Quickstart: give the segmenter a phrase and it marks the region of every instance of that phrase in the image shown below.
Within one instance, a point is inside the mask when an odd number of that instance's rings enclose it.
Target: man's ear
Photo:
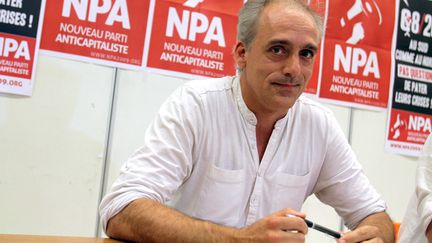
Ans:
[[[236,45],[234,51],[234,58],[237,66],[240,70],[246,67],[246,48],[244,43],[239,41]]]

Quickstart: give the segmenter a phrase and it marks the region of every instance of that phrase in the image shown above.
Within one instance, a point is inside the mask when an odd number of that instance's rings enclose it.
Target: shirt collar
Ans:
[[[249,109],[245,103],[244,98],[243,100],[241,89],[240,80],[239,76],[234,76],[236,77],[233,77],[232,87],[235,99],[236,99],[237,105],[243,117],[246,121],[248,123],[251,125],[256,126],[257,122],[257,120],[255,114],[251,111]],[[288,117],[292,110],[292,107],[285,116],[276,122],[275,127],[276,128],[278,128],[287,123]]]

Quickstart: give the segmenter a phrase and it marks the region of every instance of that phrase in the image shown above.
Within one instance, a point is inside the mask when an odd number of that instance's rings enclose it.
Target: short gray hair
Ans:
[[[279,2],[288,3],[293,4],[299,7],[312,16],[317,27],[319,34],[319,38],[321,38],[323,34],[323,25],[322,18],[303,1],[301,0],[248,0],[243,6],[240,11],[238,19],[237,32],[237,39],[245,44],[246,48],[248,48],[254,39],[257,33],[257,26],[260,15],[264,8],[272,3]]]

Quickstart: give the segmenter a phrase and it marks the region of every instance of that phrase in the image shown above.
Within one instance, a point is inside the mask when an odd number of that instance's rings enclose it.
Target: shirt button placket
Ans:
[[[261,176],[257,176],[253,193],[252,193],[249,205],[249,213],[247,218],[246,225],[250,225],[254,223],[256,221],[259,207],[262,190],[261,191],[262,183],[262,178]]]

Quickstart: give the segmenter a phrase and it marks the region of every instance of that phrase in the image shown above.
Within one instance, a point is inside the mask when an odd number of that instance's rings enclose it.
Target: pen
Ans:
[[[313,222],[309,220],[305,219],[304,220],[309,228],[311,228],[327,234],[337,239],[341,238],[341,233],[335,231],[320,225]]]
[[[323,233],[325,233],[337,239],[341,238],[341,233],[338,232],[325,227],[315,223],[307,219],[304,219],[304,220],[308,227],[314,229]],[[291,214],[286,215],[289,217],[297,217]]]

